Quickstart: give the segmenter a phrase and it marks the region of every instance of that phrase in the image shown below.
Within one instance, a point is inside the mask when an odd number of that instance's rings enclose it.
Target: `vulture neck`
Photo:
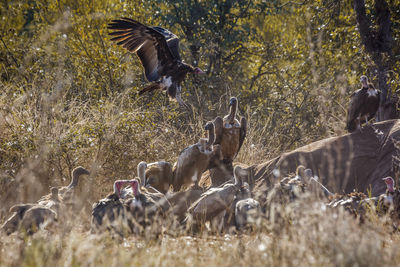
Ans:
[[[237,103],[236,103],[230,107],[230,112],[228,116],[228,122],[231,124],[235,123],[234,122],[237,110]]]
[[[68,186],[68,188],[73,188],[77,186],[79,179],[80,175],[77,172],[73,171],[72,174],[72,178],[71,182]]]
[[[140,163],[137,168],[138,177],[140,178],[141,184],[143,186],[147,185],[146,184],[146,179],[145,175],[146,169],[146,165],[141,163]]]
[[[131,185],[133,192],[134,196],[136,199],[140,197],[141,191],[140,192],[140,187],[139,183],[134,183]]]
[[[236,187],[240,187],[242,184],[242,182],[240,178],[239,179],[240,175],[238,172],[238,170],[234,175],[234,184]]]
[[[173,189],[174,192],[178,192],[180,189],[182,185],[179,182],[176,177],[177,175],[177,169],[175,165],[173,171],[173,172],[171,180],[171,182]]]
[[[207,148],[210,148],[213,143],[214,143],[215,139],[214,127],[210,127],[212,128],[208,130],[208,140],[206,144]]]
[[[56,192],[52,192],[51,199],[52,200],[58,200],[58,191]]]
[[[118,196],[119,199],[120,195],[120,190],[119,190],[117,182],[115,182],[113,186],[114,191],[112,192],[117,196]]]

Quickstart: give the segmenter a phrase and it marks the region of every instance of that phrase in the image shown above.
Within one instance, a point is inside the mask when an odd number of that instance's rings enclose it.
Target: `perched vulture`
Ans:
[[[44,228],[48,225],[57,220],[57,215],[58,207],[59,203],[53,202],[50,199],[45,207],[45,205],[28,203],[29,204],[19,204],[15,205],[10,208],[10,212],[14,212],[13,213],[10,218],[5,222],[1,228],[4,229],[7,234],[10,234],[18,229],[26,231],[28,234],[32,234],[36,232],[39,228]],[[56,191],[56,189],[52,191]]]
[[[174,166],[173,175],[173,191],[179,191],[183,185],[188,186],[195,182],[195,188],[199,188],[198,182],[200,181],[201,176],[203,172],[215,165],[217,165],[221,157],[220,145],[212,145],[215,137],[214,132],[214,124],[210,122],[206,124],[205,128],[208,132],[208,139],[201,138],[198,143],[190,146],[184,149],[180,154],[177,161]]]
[[[252,198],[249,198],[238,201],[235,206],[235,222],[236,226],[238,229],[242,229],[247,226],[257,223],[261,213],[261,208],[260,203]]]
[[[203,192],[203,190],[199,188],[197,189],[189,188],[188,190],[176,192],[168,192],[167,194],[167,198],[170,203],[171,203],[172,209],[173,214],[174,214],[179,222],[183,221],[185,219],[187,210],[195,201],[199,199]]]
[[[393,227],[397,230],[399,228],[400,224],[400,191],[399,189],[394,187],[394,181],[392,177],[387,177],[383,179],[385,182],[387,186],[387,188],[384,199],[384,204],[389,212],[391,218],[393,223]]]
[[[39,205],[35,205],[26,211],[21,221],[20,228],[20,229],[25,230],[28,234],[32,234],[36,232],[41,228],[45,228],[47,226],[51,224],[55,221],[57,221],[57,213],[53,210],[47,207]]]
[[[236,119],[236,115],[238,107],[238,101],[236,97],[232,97],[229,104],[230,110],[229,114],[222,119],[221,117],[217,117],[214,119],[215,131],[215,140],[214,144],[220,144],[224,163],[230,169],[231,173],[233,169],[232,164],[233,160],[237,155],[244,141],[246,135],[247,123],[246,119],[243,116],[240,121],[240,122]]]
[[[136,229],[137,224],[143,226],[149,225],[154,219],[158,215],[162,216],[170,207],[169,203],[165,196],[161,197],[157,194],[147,192],[145,188],[140,189],[140,184],[138,180],[134,179],[131,183],[132,190],[134,195],[132,198],[128,198],[123,201],[125,206],[126,206],[130,216],[135,220],[135,224],[130,220],[130,225],[132,229]]]
[[[74,168],[71,174],[72,178],[70,184],[67,186],[65,186],[58,188],[58,193],[61,198],[62,198],[64,203],[68,203],[72,204],[74,203],[70,203],[75,201],[75,192],[76,188],[78,185],[79,180],[82,175],[89,175],[90,173],[88,170],[80,166],[75,168]]]
[[[169,96],[176,99],[180,105],[186,106],[181,97],[181,82],[184,80],[187,73],[199,74],[204,73],[200,68],[192,66],[181,61],[179,50],[179,40],[177,36],[171,32],[161,27],[152,27],[146,26],[135,20],[128,18],[122,18],[113,21],[108,25],[108,29],[112,30],[109,35],[114,36],[111,40],[122,46],[132,53],[136,53],[140,59],[144,68],[146,77],[148,81],[153,83],[141,90],[139,94],[160,89],[166,90]]]
[[[40,199],[39,198],[38,204],[44,206],[53,210],[58,213],[60,208],[60,204],[62,200],[59,196],[59,189],[55,187],[52,187],[50,197],[49,195],[45,196]]]
[[[118,180],[114,182],[113,189],[115,190],[110,194],[104,198],[93,204],[92,215],[92,229],[96,231],[103,229],[111,230],[112,229],[120,232],[127,228],[126,215],[126,210],[123,204],[120,199],[120,192],[121,188],[131,182],[129,180]]]
[[[19,227],[24,215],[26,211],[35,206],[37,204],[33,204],[31,203],[29,204],[18,204],[11,207],[9,211],[10,213],[12,212],[13,213],[10,217],[1,227],[8,235],[16,231]]]
[[[384,209],[387,210],[396,210],[400,215],[400,190],[394,186],[394,181],[392,177],[385,177],[387,178],[383,178],[384,182],[386,183],[387,189],[385,193],[379,197],[382,201],[383,199],[382,204],[384,205]]]
[[[349,132],[353,132],[361,127],[362,123],[368,123],[368,121],[374,118],[377,111],[378,111],[380,100],[380,91],[375,89],[373,85],[368,82],[368,77],[363,75],[360,79],[361,85],[362,83],[362,88],[357,90],[351,95],[350,102],[348,110],[347,123],[347,127],[346,127]]]
[[[147,164],[147,166],[145,174],[145,180],[143,184],[146,188],[150,186],[154,188],[160,192],[164,194],[168,191],[170,186],[172,183],[173,175],[173,171],[172,166],[169,162],[163,161],[159,161],[153,163]]]
[[[187,222],[192,221],[194,225],[212,220],[213,218],[222,214],[225,216],[225,213],[230,211],[237,194],[240,190],[242,186],[242,177],[249,174],[248,172],[239,166],[235,166],[234,173],[234,182],[229,182],[220,187],[215,188],[211,188],[202,194],[198,200],[193,203],[191,207],[187,211],[189,215],[186,220]]]
[[[169,210],[170,205],[165,195],[147,183],[147,179],[146,174],[147,163],[142,161],[137,166],[137,171],[138,177],[132,180],[125,180],[129,186],[121,190],[121,194],[120,198],[126,200],[130,200],[136,197],[140,194],[142,194],[146,197],[150,198],[152,202],[153,201],[157,203],[157,205],[161,206],[163,211]],[[139,183],[140,188],[137,189],[136,196],[134,191],[137,183]],[[171,172],[172,174],[172,169]]]

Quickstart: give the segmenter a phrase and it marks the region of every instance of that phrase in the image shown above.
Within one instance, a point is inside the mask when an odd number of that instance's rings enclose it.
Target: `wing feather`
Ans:
[[[172,52],[164,34],[156,29],[146,26],[135,20],[127,18],[113,20],[108,26],[108,29],[113,30],[110,35],[114,37],[110,39],[113,41],[117,41],[117,44],[122,46],[132,53],[136,52],[141,61],[145,71],[146,78],[150,81],[154,81],[158,80],[175,60],[179,58],[176,57],[176,51]],[[171,33],[174,37],[170,40],[177,37]],[[173,46],[172,50],[176,50]]]
[[[356,91],[351,95],[350,100],[347,117],[347,127],[350,131],[353,127],[351,126],[359,116],[361,109],[362,106],[364,102],[364,96],[363,91],[360,89]]]

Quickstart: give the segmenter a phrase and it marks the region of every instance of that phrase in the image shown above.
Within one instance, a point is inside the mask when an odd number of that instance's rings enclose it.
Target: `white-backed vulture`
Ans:
[[[234,173],[234,183],[228,182],[223,185],[223,186],[215,188],[211,188],[202,194],[198,200],[194,202],[188,210],[188,216],[186,221],[195,224],[195,225],[204,222],[210,221],[215,217],[221,214],[228,212],[232,209],[232,205],[238,192],[239,192],[242,186],[242,177],[249,174],[248,172],[239,166],[235,166]]]
[[[174,214],[179,222],[180,222],[185,219],[188,208],[197,200],[198,200],[204,191],[201,189],[197,189],[189,188],[188,190],[176,192],[174,193],[167,193],[167,198],[171,205],[173,214]]]
[[[63,203],[73,208],[81,208],[81,204],[78,198],[77,188],[79,180],[82,175],[89,175],[90,173],[88,170],[80,166],[73,169],[71,174],[72,178],[70,183],[68,186],[64,186],[59,188],[59,195],[62,199]]]
[[[215,140],[214,144],[220,144],[224,163],[228,165],[232,168],[232,163],[235,158],[239,152],[242,145],[244,141],[246,135],[247,125],[247,121],[243,116],[240,121],[240,122],[236,119],[236,115],[238,107],[238,101],[236,97],[232,97],[229,104],[230,110],[229,114],[222,119],[221,117],[217,117],[214,119],[215,131]]]
[[[147,166],[145,174],[145,182],[144,180],[143,185],[144,187],[148,187],[150,186],[154,188],[160,192],[164,194],[169,190],[170,186],[171,184],[172,186],[173,172],[172,166],[169,162],[163,161],[159,161],[153,163],[147,164]]]
[[[62,200],[59,196],[59,189],[55,187],[52,187],[50,191],[51,191],[50,197],[49,195],[45,196],[40,199],[39,198],[38,204],[44,206],[53,210],[58,213],[60,208],[60,204]]]
[[[377,91],[372,84],[368,82],[367,76],[362,75],[360,81],[363,87],[356,91],[351,95],[350,100],[347,117],[347,125],[346,127],[349,132],[353,132],[361,127],[362,123],[368,123],[368,121],[375,117],[375,115],[378,110],[380,102],[380,97],[381,93],[378,89]]]
[[[256,224],[260,216],[261,210],[261,208],[260,203],[252,198],[247,198],[245,199],[240,200],[236,203],[235,210],[235,222],[236,226],[238,229],[242,229],[247,226]]]
[[[196,188],[199,188],[198,182],[199,182],[202,174],[208,169],[218,165],[221,159],[221,151],[219,145],[212,145],[215,139],[214,130],[214,124],[210,122],[206,124],[205,128],[208,132],[208,139],[201,138],[198,143],[185,148],[180,154],[176,163],[174,166],[173,175],[173,191],[179,191],[183,185],[188,186],[194,183]]]

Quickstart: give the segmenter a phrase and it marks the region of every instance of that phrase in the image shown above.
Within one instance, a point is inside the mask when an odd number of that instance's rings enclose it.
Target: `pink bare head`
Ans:
[[[120,197],[120,193],[122,188],[126,183],[126,180],[118,180],[114,182],[114,187],[113,185],[114,191],[114,193],[119,197]]]
[[[196,74],[205,74],[205,72],[201,69],[199,67],[195,67],[193,70],[193,73]]]
[[[394,182],[393,178],[389,176],[390,177],[383,178],[383,179],[386,184],[388,192],[394,192]]]
[[[140,192],[139,181],[136,179],[132,179],[134,180],[130,180],[130,184],[134,195],[135,197],[139,196]]]

